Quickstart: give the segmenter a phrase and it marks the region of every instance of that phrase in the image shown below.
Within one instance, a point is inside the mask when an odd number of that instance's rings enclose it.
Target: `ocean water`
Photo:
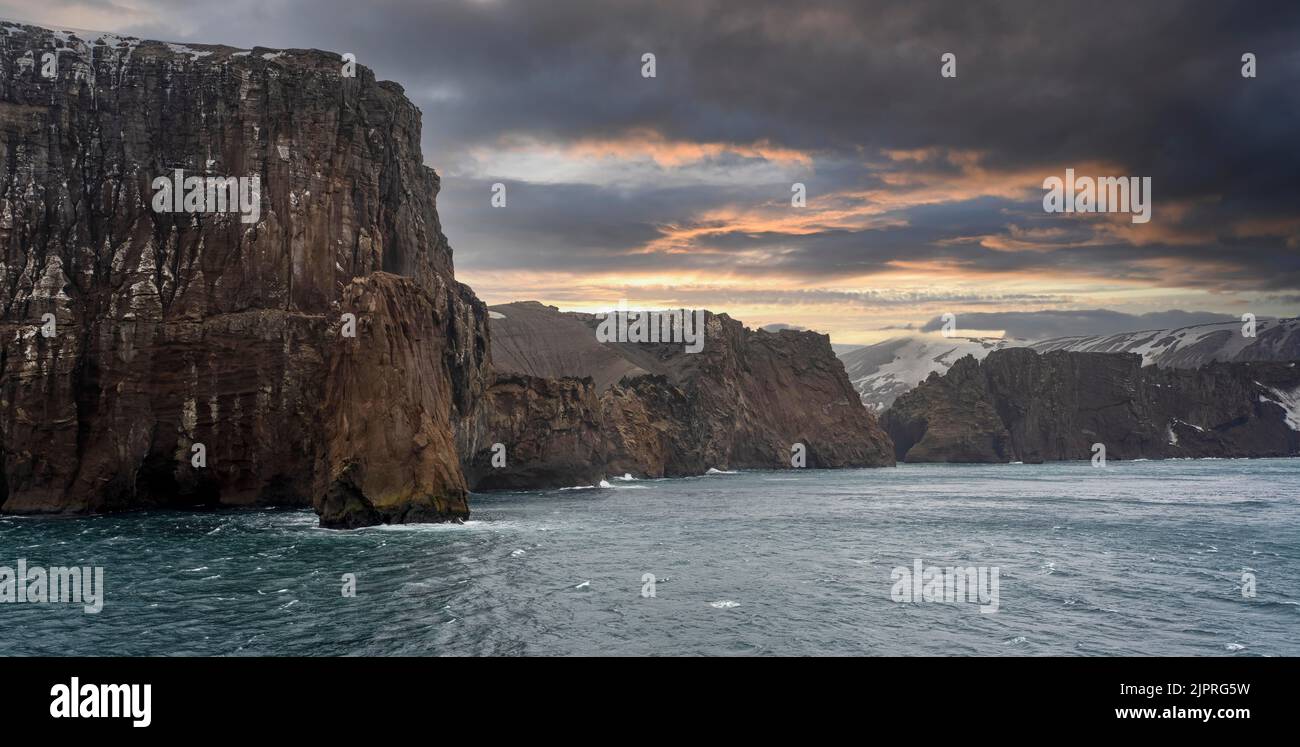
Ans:
[[[106,590],[102,612],[88,615],[77,605],[0,604],[0,655],[695,655],[1300,655],[1300,460],[1205,460],[1035,465],[910,465],[878,470],[752,472],[652,481],[611,481],[613,488],[475,495],[470,523],[335,531],[318,529],[312,512],[277,510],[148,513],[75,519],[0,518],[0,564],[103,566]],[[978,603],[895,602],[891,572],[919,559],[928,565],[997,567],[999,575],[999,609],[981,614]],[[356,574],[356,597],[343,597],[341,576]],[[1256,597],[1242,597],[1243,573],[1255,574]],[[643,574],[655,575],[654,597],[643,596]]]

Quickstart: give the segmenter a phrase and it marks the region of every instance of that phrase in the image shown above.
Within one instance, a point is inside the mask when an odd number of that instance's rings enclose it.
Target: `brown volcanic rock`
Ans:
[[[477,490],[554,488],[596,484],[605,477],[605,444],[600,427],[601,404],[596,395],[591,379],[534,377],[516,374],[499,374],[488,388],[484,405],[479,411],[482,420],[474,427],[478,437],[473,444],[461,443],[466,480]],[[493,466],[494,444],[504,446],[505,466]]]
[[[1091,458],[1093,443],[1105,444],[1107,459],[1290,456],[1300,454],[1300,435],[1288,422],[1288,407],[1293,409],[1300,390],[1300,370],[1292,363],[1215,363],[1199,369],[1163,369],[1144,367],[1136,354],[1081,353],[1058,351],[1041,355],[1025,347],[994,351],[981,362],[963,358],[942,377],[935,375],[898,399],[882,420],[893,438],[898,458],[911,462],[932,461],[964,462],[1081,460]]]
[[[893,440],[896,458],[901,461],[932,462],[1012,462],[1009,436],[991,401],[978,361],[972,355],[957,360],[943,377],[933,371],[926,381],[894,402],[893,406],[882,414],[881,421]]]
[[[382,270],[408,277],[407,284],[376,280],[371,290],[383,354],[418,367],[422,378],[376,382],[396,402],[423,409],[411,434],[433,434],[445,420],[466,418],[483,389],[487,356],[486,310],[452,275],[452,258],[434,208],[439,178],[421,162],[419,113],[395,84],[378,81],[360,65],[355,78],[341,78],[339,56],[317,51],[185,47],[107,36],[97,40],[62,39],[42,28],[6,24],[0,36],[0,488],[0,511],[27,513],[72,513],[203,503],[307,505],[313,498],[315,453],[330,453],[331,464],[378,464],[371,447],[349,437],[373,428],[369,421],[351,422],[353,430],[326,438],[321,423],[328,357],[343,380],[328,382],[349,395],[366,372],[359,350],[351,361],[339,361],[337,325],[345,290],[353,280]],[[261,179],[260,222],[243,224],[238,214],[154,213],[151,181],[179,167],[188,175],[257,176]],[[442,496],[448,516],[458,515],[464,484],[445,469],[445,453],[435,473],[392,475],[413,496]],[[387,331],[401,326],[425,336],[445,378],[437,404],[420,388],[439,375],[421,352],[407,349]],[[382,492],[365,498],[391,519],[423,515],[423,497],[406,514],[392,504],[393,485],[376,479],[373,468],[350,484]],[[57,79],[39,76],[40,52],[60,48]],[[432,310],[429,318],[417,320],[394,309],[389,295]],[[427,468],[432,457],[422,451],[397,461],[397,471]],[[193,442],[207,447],[207,467],[194,470],[189,460]],[[57,335],[47,339],[36,332],[46,312],[58,318]]]
[[[603,345],[597,342],[587,322],[589,315],[563,314],[555,307],[542,305],[534,300],[491,306],[492,358],[494,368],[500,371],[548,378],[591,377],[597,391],[602,391],[626,377],[648,372],[612,346]]]
[[[893,465],[892,445],[852,388],[825,335],[810,332],[750,330],[728,316],[706,313],[704,347],[699,353],[687,353],[681,343],[601,343],[594,334],[601,319],[589,314],[566,313],[531,302],[491,307],[493,362],[498,369],[535,377],[590,376],[599,394],[598,426],[602,434],[605,473],[658,477],[701,474],[710,468],[789,469],[793,443],[805,444],[808,467],[852,467]]]
[[[689,394],[694,433],[709,433],[717,451],[705,451],[706,459],[726,468],[788,468],[792,443],[803,443],[807,449],[807,467],[833,468],[893,465],[892,444],[847,379],[842,363],[833,353],[828,336],[813,332],[784,330],[774,332],[750,330],[726,315],[708,315],[705,349],[699,354],[680,354],[674,358],[679,380]]]
[[[643,375],[624,381],[601,394],[603,420],[600,427],[607,441],[606,455],[609,475],[633,474],[639,476],[685,476],[702,474],[714,464],[692,432],[694,419],[691,402],[687,393],[662,375]]]
[[[356,315],[356,338],[343,338],[329,348],[327,376],[322,404],[323,442],[316,472],[320,481],[314,495],[322,526],[350,528],[378,523],[457,520],[468,517],[465,485],[456,453],[449,406],[451,386],[441,353],[447,342],[442,323],[429,295],[410,280],[382,272],[353,281],[344,291],[341,307]]]

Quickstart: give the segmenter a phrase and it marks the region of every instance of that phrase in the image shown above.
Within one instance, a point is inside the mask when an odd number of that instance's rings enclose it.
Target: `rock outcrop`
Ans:
[[[321,449],[316,468],[315,504],[323,526],[351,527],[375,524],[463,519],[468,516],[467,492],[458,459],[452,430],[451,383],[442,356],[448,341],[444,323],[429,294],[409,279],[385,273],[375,273],[351,282],[344,290],[341,306],[354,311],[358,321],[357,335],[328,347]]]
[[[606,476],[606,447],[601,428],[601,406],[591,379],[539,377],[507,373],[495,375],[474,422],[463,427],[461,433],[466,440],[461,448],[465,477],[474,490],[535,489],[596,485]]]
[[[697,475],[711,469],[790,469],[793,446],[802,443],[807,467],[830,468],[893,465],[892,446],[872,415],[862,405],[824,335],[811,332],[750,330],[726,315],[705,313],[703,350],[689,354],[680,343],[599,342],[595,331],[601,320],[592,314],[564,313],[531,301],[491,307],[493,367],[518,376],[569,381],[571,401],[583,403],[572,427],[582,430],[582,461],[597,459],[605,474],[651,477]],[[508,416],[510,426],[498,430],[526,443],[547,442],[531,407],[518,406]],[[566,460],[570,444],[554,442],[551,460],[557,467]],[[560,484],[578,484],[587,478],[575,474]],[[482,446],[469,452],[482,464]]]
[[[396,84],[377,81],[363,65],[344,78],[340,56],[318,51],[185,46],[105,35],[91,38],[6,23],[0,29],[0,479],[0,510],[11,513],[78,513],[170,506],[316,503],[329,526],[465,516],[465,486],[452,449],[454,426],[481,395],[487,376],[486,310],[453,275],[452,256],[434,210],[439,177],[422,163],[419,113]],[[237,212],[157,212],[152,181],[179,169],[186,175],[259,178],[257,221],[245,223]],[[356,314],[357,338],[339,332],[343,313]],[[44,53],[57,55],[55,75],[45,77]]]
[[[910,462],[1032,462],[1091,459],[1096,442],[1105,445],[1107,459],[1294,456],[1300,453],[1300,370],[1294,362],[1215,363],[1196,369],[1144,367],[1139,355],[1063,352],[1038,353],[1024,347],[993,351],[980,362],[969,356],[955,363],[945,375],[933,374],[917,388],[899,398],[881,419],[894,442],[897,459]]]

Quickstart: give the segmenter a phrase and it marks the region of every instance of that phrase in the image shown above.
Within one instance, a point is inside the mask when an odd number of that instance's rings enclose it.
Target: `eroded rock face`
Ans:
[[[474,427],[478,442],[463,447],[465,477],[475,490],[537,489],[595,485],[605,477],[606,448],[600,427],[601,407],[591,379],[537,377],[515,374],[498,374],[487,391],[483,406],[477,410],[481,418]]]
[[[1300,452],[1300,371],[1294,363],[1214,363],[1199,369],[1164,369],[1142,366],[1137,354],[1053,352],[1040,355],[1027,347],[994,351],[982,361],[964,358],[942,376],[936,374],[897,400],[881,419],[894,441],[897,458],[911,462],[1034,462],[1091,459],[1095,442],[1105,445],[1107,459],[1293,456]]]
[[[853,390],[826,336],[810,332],[750,330],[726,315],[705,314],[704,347],[699,353],[687,353],[681,343],[600,342],[594,334],[600,320],[590,314],[564,313],[531,301],[492,307],[493,363],[501,371],[539,378],[584,377],[599,398],[598,407],[584,405],[583,434],[600,433],[598,453],[606,475],[631,474],[644,477],[698,475],[710,469],[790,469],[793,445],[803,444],[807,468],[893,465],[892,444]],[[519,415],[504,432],[528,442],[545,441],[528,426],[532,415]],[[554,451],[564,451],[568,445],[555,443]]]
[[[412,280],[385,273],[376,273],[353,281],[344,290],[341,306],[357,316],[356,338],[342,338],[340,344],[327,347],[327,370],[322,411],[322,446],[316,470],[315,506],[323,526],[347,528],[374,524],[458,520],[468,517],[467,494],[456,451],[451,423],[451,380],[444,366],[445,326],[429,295]]]
[[[332,524],[464,516],[464,481],[454,466],[450,429],[482,393],[488,356],[484,307],[452,275],[452,256],[435,213],[438,176],[424,165],[419,146],[420,114],[394,83],[378,82],[364,66],[343,79],[340,56],[317,51],[173,45],[108,36],[89,41],[28,26],[0,27],[0,465],[0,511],[16,513],[78,513],[163,506],[276,504],[328,506]],[[238,213],[154,212],[152,180],[179,169],[196,176],[259,177],[259,221],[245,224]],[[373,442],[382,412],[408,415],[397,427],[416,444],[381,455]],[[356,302],[363,334],[346,342],[339,336],[339,316]],[[41,77],[41,54],[58,49],[57,77]],[[45,313],[58,322],[53,337],[40,333]],[[205,446],[206,466],[192,466],[194,445]],[[383,371],[367,355],[390,361],[401,370]],[[322,478],[334,487],[315,493]]]

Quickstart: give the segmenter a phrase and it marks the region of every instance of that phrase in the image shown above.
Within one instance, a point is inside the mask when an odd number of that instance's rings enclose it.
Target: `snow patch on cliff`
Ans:
[[[1260,394],[1260,402],[1271,402],[1282,407],[1285,412],[1285,422],[1292,430],[1300,431],[1300,387],[1289,392],[1268,387],[1264,387],[1275,398],[1270,398]]]

